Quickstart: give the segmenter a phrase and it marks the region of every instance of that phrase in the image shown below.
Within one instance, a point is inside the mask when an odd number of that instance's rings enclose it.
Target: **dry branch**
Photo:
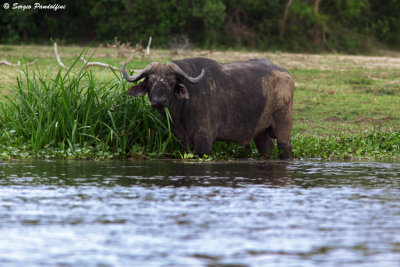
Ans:
[[[17,67],[21,66],[20,61],[17,62],[17,64],[14,64],[4,59],[5,60],[1,60],[0,63],[0,65],[4,65],[9,66]],[[23,64],[24,65],[28,66],[32,65],[36,63],[36,58],[34,61]]]
[[[137,52],[141,53],[141,57],[142,61],[145,55],[143,48],[144,47],[140,44],[137,44],[135,48],[133,49],[131,54],[129,58],[124,62],[127,63],[133,60],[134,57]]]
[[[3,65],[12,66],[19,66],[16,64],[14,64],[6,60],[1,60],[0,63],[0,65],[5,64]]]
[[[128,53],[130,52],[130,56],[124,61],[122,61],[126,63],[132,61],[134,57],[137,53],[141,53],[141,59],[142,61],[145,56],[150,54],[150,48],[152,40],[152,38],[150,35],[149,39],[148,44],[146,48],[146,52],[145,52],[143,47],[140,43],[136,44],[135,48],[131,49],[131,42],[125,43],[121,43],[116,36],[114,39],[114,44],[107,44],[108,49],[109,48],[116,49],[117,51],[117,57],[125,58]]]
[[[176,55],[183,55],[186,49],[190,48],[191,45],[188,38],[185,36],[181,36],[177,37],[174,37],[172,43],[170,43],[171,54]]]
[[[56,57],[57,61],[61,67],[62,66],[63,68],[67,68],[66,67],[62,62],[58,53],[57,48],[57,44],[55,41],[54,46],[54,50]]]
[[[79,58],[85,63],[85,69],[89,68],[90,67],[96,66],[104,68],[110,68],[116,71],[121,71],[121,69],[105,63],[99,62],[89,62],[83,57]],[[141,51],[144,56],[143,47],[140,45],[136,45],[135,50],[134,48],[131,55],[128,59],[125,63],[126,63],[132,60],[134,55],[137,51]],[[109,44],[106,46],[110,47],[121,48],[119,47],[125,48],[130,46],[130,43],[124,44],[121,45],[119,41],[118,42],[117,37],[115,37],[115,44],[113,45],[109,45]],[[60,65],[65,68],[65,65],[62,63],[57,50],[57,45],[58,44],[54,43],[54,49],[57,60]],[[150,47],[151,40],[151,36],[150,38],[148,48]],[[140,70],[134,70],[132,71],[137,72],[142,71]],[[10,62],[6,61],[6,62],[11,64]]]
[[[83,57],[81,57],[81,60],[86,64],[85,69],[90,68],[88,67],[96,66],[106,68],[112,68],[112,69],[117,71],[121,71],[122,70],[118,68],[108,64],[99,62],[89,62]],[[132,70],[135,72],[139,72],[142,70],[140,69],[138,70]]]
[[[151,37],[150,35],[149,40],[146,50],[146,54],[149,55],[150,53],[150,47],[152,39],[152,35]]]
[[[114,40],[114,44],[107,44],[108,49],[109,48],[113,48],[117,50],[117,56],[119,57],[123,57],[125,53],[127,53],[129,50],[131,44],[130,42],[126,43],[122,43],[122,45],[120,41],[119,42],[117,37],[115,37]]]
[[[121,44],[120,41],[119,42],[116,36],[114,39],[114,44],[107,44],[107,47],[112,48],[116,48],[121,49],[130,48],[128,47],[132,44],[130,42]]]
[[[117,71],[121,71],[122,70],[118,68],[105,63],[97,62],[89,62],[82,57],[81,56],[81,60],[86,64],[85,69],[86,69],[93,66],[97,66],[105,68],[112,68],[112,69]]]

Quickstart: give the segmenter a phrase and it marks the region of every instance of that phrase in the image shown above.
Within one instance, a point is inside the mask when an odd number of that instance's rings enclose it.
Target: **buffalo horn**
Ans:
[[[129,82],[134,82],[139,80],[148,74],[152,69],[154,65],[153,63],[150,64],[144,69],[136,75],[130,76],[126,71],[126,63],[125,63],[122,68],[122,73],[125,79]]]
[[[191,77],[186,74],[179,66],[173,63],[170,63],[175,74],[181,75],[182,76],[190,82],[193,83],[198,83],[203,77],[205,73],[205,70],[203,69],[198,77]]]

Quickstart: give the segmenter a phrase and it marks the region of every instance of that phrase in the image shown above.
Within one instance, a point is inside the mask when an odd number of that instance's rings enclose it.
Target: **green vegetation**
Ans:
[[[334,159],[341,159],[345,160],[354,159],[368,159],[400,160],[400,132],[376,132],[373,128],[373,130],[352,135],[341,133],[336,136],[333,135],[326,137],[295,136],[293,139],[293,147],[292,156],[295,158],[311,158]]]
[[[26,0],[21,3],[12,3],[9,10],[2,9],[0,36],[0,43],[17,44],[47,43],[50,38],[56,38],[59,43],[68,44],[75,43],[112,43],[116,34],[124,42],[141,43],[145,45],[149,37],[153,35],[153,44],[157,47],[168,47],[184,39],[200,48],[248,48],[261,50],[312,51],[321,51],[358,53],[367,51],[382,45],[400,49],[400,0],[379,1],[375,0],[304,0],[298,1],[284,0],[243,0],[239,1],[225,0],[138,0],[62,1],[57,3],[66,7],[57,11],[34,9],[36,0]],[[39,4],[48,5],[57,1],[43,0]]]
[[[165,155],[175,147],[178,141],[169,134],[169,128],[149,105],[144,98],[132,99],[126,95],[126,82],[114,72],[114,80],[103,80],[95,76],[92,71],[85,71],[84,66],[73,68],[78,61],[78,56],[69,69],[64,72],[61,68],[54,74],[49,70],[44,73],[38,70],[31,72],[27,70],[23,71],[17,79],[17,84],[12,97],[7,96],[0,106],[0,120],[3,134],[0,138],[1,142],[0,152],[3,159],[28,156],[50,158],[103,158],[122,157],[129,153],[133,156],[144,152],[151,156]]]
[[[0,159],[23,158],[66,158],[70,159],[141,158],[183,158],[189,160],[197,158],[192,152],[184,153],[178,141],[170,132],[171,121],[163,119],[148,103],[147,97],[133,99],[125,93],[128,85],[121,75],[109,69],[95,68],[86,69],[80,58],[82,48],[64,46],[60,49],[64,63],[69,67],[64,69],[57,64],[51,47],[19,46],[0,46],[0,51],[6,51],[10,61],[16,62],[19,55],[28,55],[35,50],[41,51],[35,65],[21,68],[0,66],[0,96]],[[344,159],[400,159],[400,84],[398,66],[400,58],[363,57],[359,56],[287,54],[282,53],[228,52],[213,51],[211,57],[221,62],[250,58],[265,57],[289,70],[296,81],[294,109],[294,125],[292,133],[292,158]],[[250,157],[259,158],[253,143],[250,151],[231,143],[216,142],[208,159],[222,159]],[[151,57],[129,63],[130,68],[142,68],[152,61],[167,61],[177,57],[165,50],[153,50]],[[120,60],[111,49],[98,49],[92,57],[85,52],[85,58],[118,66]],[[190,51],[190,56],[204,55],[204,51]],[[33,58],[22,58],[21,63],[30,62]]]

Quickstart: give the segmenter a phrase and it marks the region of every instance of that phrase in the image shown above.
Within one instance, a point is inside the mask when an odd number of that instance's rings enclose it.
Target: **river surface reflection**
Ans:
[[[102,162],[80,161],[34,161],[26,163],[0,163],[0,266],[250,266],[311,266],[315,265],[336,266],[397,266],[400,262],[400,163],[348,162],[273,161],[197,163],[188,163],[169,161],[116,161]]]

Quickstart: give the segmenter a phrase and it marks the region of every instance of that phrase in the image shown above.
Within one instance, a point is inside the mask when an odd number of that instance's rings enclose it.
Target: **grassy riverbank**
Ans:
[[[131,157],[135,158],[156,157],[193,158],[190,153],[184,155],[176,138],[169,133],[167,123],[147,104],[147,98],[132,99],[125,94],[128,85],[119,74],[110,70],[96,67],[85,70],[83,62],[79,58],[83,49],[79,47],[59,47],[60,56],[67,68],[61,68],[57,63],[52,47],[34,46],[0,46],[0,57],[14,63],[20,60],[22,64],[36,60],[33,66],[12,67],[0,65],[0,91],[1,99],[0,122],[0,155],[2,159],[34,157],[45,158],[89,158],[94,159]],[[296,85],[294,108],[294,125],[292,133],[293,152],[291,157],[298,158],[348,159],[400,159],[400,54],[370,57],[365,56],[321,55],[219,51],[192,51],[179,55],[173,55],[167,50],[155,50],[142,59],[138,56],[127,65],[132,69],[141,69],[154,60],[164,62],[178,58],[200,56],[212,58],[220,62],[226,62],[243,59],[265,57],[290,71],[295,79]],[[215,142],[212,158],[257,157],[254,147],[251,153],[235,145]],[[115,50],[106,48],[90,49],[84,56],[92,61],[99,61],[120,67],[121,59]]]

